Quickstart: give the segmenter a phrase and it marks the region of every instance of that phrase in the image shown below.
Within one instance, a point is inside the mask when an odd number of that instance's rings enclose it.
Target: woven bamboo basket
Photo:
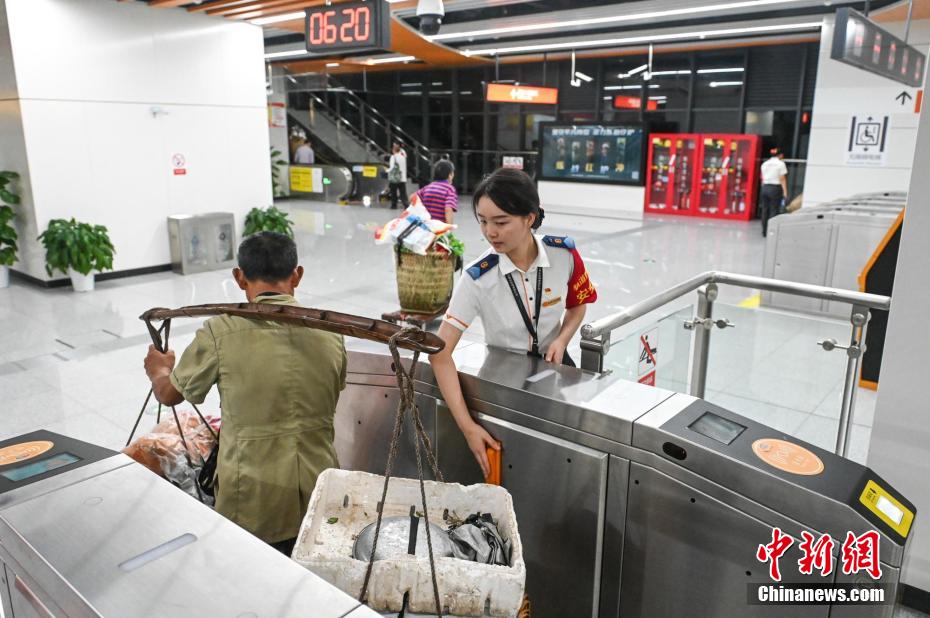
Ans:
[[[455,258],[452,254],[435,252],[424,255],[402,252],[395,246],[397,291],[402,311],[410,313],[435,314],[446,307],[451,296],[454,282]]]

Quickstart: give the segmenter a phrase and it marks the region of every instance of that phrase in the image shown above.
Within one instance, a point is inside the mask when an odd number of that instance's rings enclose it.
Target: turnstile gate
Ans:
[[[890,616],[915,507],[869,469],[702,400],[619,379],[556,366],[529,357],[492,350],[480,344],[464,344],[455,353],[468,406],[490,433],[503,443],[501,482],[512,493],[527,565],[527,591],[535,617],[787,616],[825,617]],[[770,542],[774,526],[796,540],[780,561],[784,583],[862,582],[865,575],[845,576],[838,567],[827,577],[800,574],[797,563],[802,530],[836,539],[833,553],[839,565],[840,546],[848,533],[878,532],[883,584],[888,585],[888,605],[749,605],[749,584],[771,583],[767,566],[756,558],[757,547]],[[382,473],[397,397],[390,357],[373,346],[350,343],[348,386],[340,401],[336,427],[337,449],[342,467]],[[481,482],[480,471],[446,408],[425,360],[418,373],[418,402],[446,481]],[[395,475],[416,476],[413,455],[397,460]]]
[[[201,618],[205,616],[276,617],[374,618],[378,615],[126,456],[50,432],[42,431],[0,442],[0,604],[4,618],[130,618],[142,617]]]

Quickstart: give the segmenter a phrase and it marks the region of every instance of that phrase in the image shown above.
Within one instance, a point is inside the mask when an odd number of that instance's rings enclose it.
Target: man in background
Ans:
[[[432,182],[415,193],[420,202],[429,210],[431,218],[451,224],[458,207],[458,197],[456,189],[452,184],[455,168],[451,161],[443,159],[437,162],[432,169]]]
[[[311,165],[315,163],[315,154],[308,141],[305,141],[295,150],[294,163],[301,164]]]
[[[771,148],[770,153],[770,158],[763,162],[761,169],[762,184],[760,196],[760,214],[762,221],[762,234],[764,238],[767,234],[768,219],[782,213],[787,193],[787,167],[783,160],[784,154],[777,148]]]
[[[406,154],[399,143],[395,142],[392,146],[392,154],[389,159],[387,173],[391,204],[391,209],[396,209],[398,200],[400,200],[405,209],[409,204],[406,191],[407,175],[407,159]]]

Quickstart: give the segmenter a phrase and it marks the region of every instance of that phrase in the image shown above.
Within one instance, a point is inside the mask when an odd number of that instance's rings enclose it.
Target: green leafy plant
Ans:
[[[8,185],[14,180],[19,178],[19,174],[12,171],[0,171],[0,266],[11,266],[16,260],[18,234],[10,223],[15,216],[12,206],[20,204],[20,197]]]
[[[78,222],[73,218],[69,220],[61,219],[50,220],[48,227],[38,238],[42,243],[46,251],[46,270],[50,277],[55,269],[66,274],[69,267],[83,275],[87,275],[93,270],[101,271],[112,269],[112,262],[115,251],[105,226]]]
[[[273,206],[270,206],[264,209],[254,208],[246,216],[243,235],[248,236],[259,232],[266,231],[281,233],[293,238],[292,222],[285,213]]]
[[[287,164],[287,161],[281,158],[282,154],[281,152],[273,147],[270,148],[271,171],[273,195],[277,196],[281,195],[280,179],[281,169],[283,166]]]

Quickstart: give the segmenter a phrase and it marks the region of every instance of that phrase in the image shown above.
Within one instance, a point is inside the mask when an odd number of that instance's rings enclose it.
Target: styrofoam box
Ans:
[[[436,557],[436,565],[440,594],[445,612],[460,616],[489,616],[505,618],[516,616],[521,604],[525,583],[525,565],[511,495],[502,487],[484,484],[466,485],[425,481],[429,522],[443,526],[443,511],[462,519],[475,512],[491,513],[503,538],[512,542],[511,567],[483,564],[447,557]],[[383,489],[384,476],[329,468],[319,476],[292,555],[294,560],[353,597],[359,597],[368,563],[352,558],[355,539],[364,527],[375,521]],[[406,556],[375,561],[369,586],[367,604],[375,610],[400,611],[405,591],[409,593],[408,610],[428,614],[436,611],[429,559]],[[422,511],[420,488],[418,480],[391,477],[383,516],[407,516],[412,505]],[[337,518],[334,524],[327,523],[332,518]]]

